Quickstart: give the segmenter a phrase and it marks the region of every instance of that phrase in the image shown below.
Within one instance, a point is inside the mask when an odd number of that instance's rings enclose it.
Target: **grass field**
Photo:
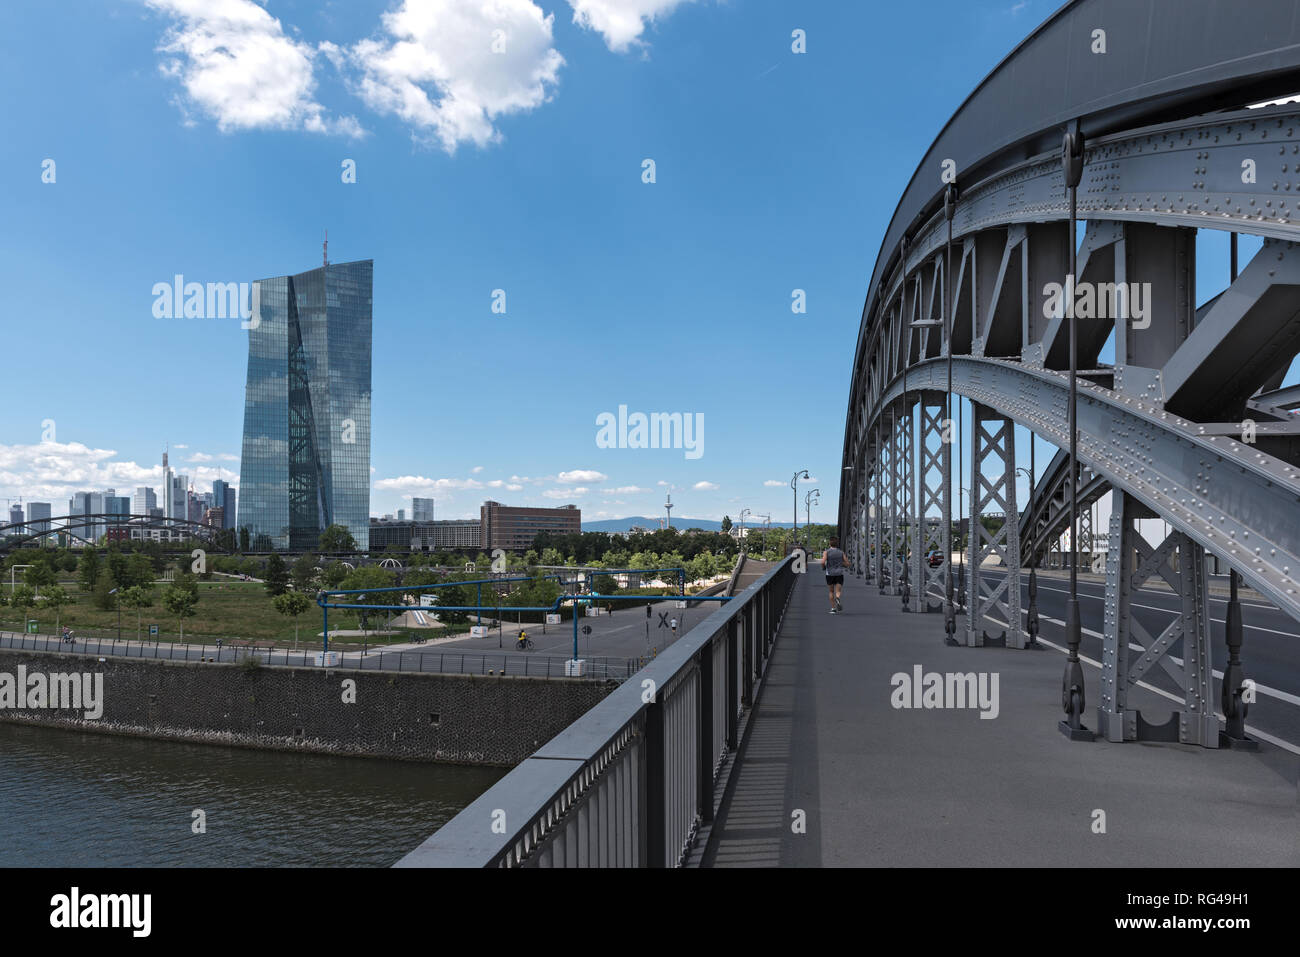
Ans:
[[[193,616],[184,621],[185,641],[222,640],[226,642],[243,640],[289,647],[294,645],[294,621],[276,611],[262,583],[214,579],[198,583],[200,597]],[[111,637],[117,634],[119,612],[96,609],[91,602],[91,596],[74,581],[59,582],[73,600],[59,611],[60,622],[84,637]],[[177,619],[168,613],[161,602],[162,583],[155,586],[156,604],[139,612],[140,637],[149,639],[149,624],[159,625],[158,640],[171,641],[180,639]],[[398,630],[396,634],[331,638],[331,645],[361,646],[364,642],[372,646],[406,642],[419,637],[433,639],[465,628],[453,628]],[[321,610],[314,605],[298,619],[298,647],[312,647],[320,642]],[[0,608],[0,630],[24,631],[22,613],[7,606]],[[25,617],[38,619],[40,633],[55,633],[55,616],[52,610],[38,609],[28,611]],[[133,639],[137,636],[137,610],[121,609],[121,637]],[[331,616],[331,630],[359,628],[354,615],[337,613]]]

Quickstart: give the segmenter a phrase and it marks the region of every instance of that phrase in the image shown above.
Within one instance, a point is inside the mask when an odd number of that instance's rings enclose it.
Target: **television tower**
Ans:
[[[671,528],[671,512],[673,505],[671,502],[671,495],[670,491],[667,495],[667,499],[664,507],[665,507],[667,514],[667,527]]]

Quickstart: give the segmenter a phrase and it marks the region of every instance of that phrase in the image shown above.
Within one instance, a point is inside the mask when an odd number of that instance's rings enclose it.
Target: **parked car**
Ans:
[[[929,567],[938,567],[943,564],[942,552],[936,549],[930,551],[927,555],[927,559]]]

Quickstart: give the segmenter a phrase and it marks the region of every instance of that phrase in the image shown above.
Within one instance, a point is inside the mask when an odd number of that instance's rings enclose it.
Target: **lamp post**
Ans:
[[[1066,287],[1066,306],[1069,323],[1069,396],[1068,411],[1070,522],[1071,547],[1073,552],[1077,539],[1078,517],[1077,487],[1078,481],[1077,432],[1077,324],[1074,305],[1076,276],[1077,188],[1081,180],[1084,157],[1084,142],[1080,125],[1077,119],[1072,128],[1064,134],[1062,157],[1065,184],[1069,191],[1068,271]],[[1066,612],[1066,637],[1069,650],[1062,683],[1062,705],[1067,717],[1057,726],[1071,740],[1092,741],[1096,736],[1082,724],[1082,716],[1085,703],[1085,684],[1079,656],[1081,629],[1077,574],[1077,552],[1070,564],[1070,581]]]
[[[118,613],[118,621],[117,638],[119,642],[121,639],[121,606],[120,599],[116,601]],[[117,594],[119,588],[115,587],[108,592],[110,596]]]
[[[793,542],[796,547],[798,544],[797,509],[797,482],[801,475],[805,480],[810,477],[808,471],[806,469],[796,471],[793,476],[790,485],[792,489],[793,497]]]
[[[747,508],[743,508],[740,514],[740,547],[742,552],[745,551],[745,547],[746,543],[744,518],[746,514],[752,514],[752,510]]]
[[[820,489],[814,489],[805,494],[806,514],[806,521],[805,528],[809,529],[811,524],[810,517],[810,509],[813,504],[819,504],[819,499]],[[816,496],[816,501],[813,500]]]
[[[1040,624],[1039,612],[1037,604],[1036,551],[1031,550],[1030,561],[1030,571],[1028,587],[1029,604],[1027,614],[1027,626],[1028,636],[1027,647],[1039,647],[1037,640]],[[1035,481],[1032,463],[1032,446],[1033,438],[1031,432],[1031,468],[1027,470],[1022,467],[1016,467],[1016,473],[1026,475],[1029,483],[1029,498],[1031,505]]]
[[[959,575],[958,590],[961,595],[965,596],[965,582],[964,559],[967,541],[959,551]],[[960,496],[963,502],[962,509],[962,514],[959,515],[959,522],[965,519],[964,514],[964,494]],[[963,486],[959,486],[960,492],[973,494],[970,489]],[[968,526],[968,538],[973,532],[973,528]]]

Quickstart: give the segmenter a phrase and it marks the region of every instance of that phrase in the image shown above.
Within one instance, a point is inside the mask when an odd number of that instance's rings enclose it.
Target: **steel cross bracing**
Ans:
[[[894,415],[887,413],[881,427],[883,435],[880,447],[882,477],[880,483],[881,501],[882,505],[880,519],[882,548],[879,579],[881,594],[890,595],[897,594],[898,572],[896,557],[899,541],[897,533],[897,502],[895,496],[897,485],[897,472],[895,431],[897,427]]]
[[[924,581],[922,611],[941,611],[947,587],[947,577],[950,572],[950,554],[948,534],[944,526],[944,517],[949,514],[949,487],[947,481],[947,459],[950,454],[951,443],[945,429],[947,414],[945,399],[946,393],[927,391],[921,393],[920,411],[921,419],[919,485],[921,496],[919,514],[924,534],[920,555],[920,580]],[[943,562],[932,567],[929,560],[930,553],[938,551]]]
[[[1143,402],[1092,382],[1080,381],[1078,458],[1085,466],[1137,500],[1205,550],[1221,555],[1255,590],[1300,621],[1300,469],[1226,436],[1202,434],[1202,426],[1167,412],[1152,402]],[[1069,376],[1052,370],[1032,369],[1010,360],[953,357],[953,391],[1004,414],[1059,447],[1067,442],[1064,412]],[[946,382],[945,362],[931,359],[909,370],[909,389],[934,389]],[[886,390],[886,403],[901,393],[901,379]]]
[[[1025,642],[1020,612],[1020,567],[1018,521],[1015,499],[1016,486],[1014,428],[1011,418],[983,405],[973,404],[971,458],[972,503],[970,530],[966,645],[1005,644],[1010,648],[1024,648]],[[1006,636],[986,636],[986,615],[1006,623]],[[984,517],[1002,518],[1001,526],[991,532],[983,522]]]
[[[915,516],[912,404],[915,400],[915,392],[908,391],[902,404],[895,432],[895,443],[894,463],[896,480],[894,521],[897,550],[893,563],[897,568],[899,586],[898,593],[910,593],[910,600],[905,608],[910,611],[916,609],[917,577],[907,566],[913,551]]]
[[[1109,741],[1160,740],[1218,748],[1219,730],[1212,693],[1208,600],[1203,549],[1181,531],[1174,531],[1154,549],[1137,530],[1136,519],[1156,517],[1131,496],[1117,490],[1113,493],[1110,526],[1098,729]],[[1158,663],[1184,692],[1183,708],[1169,721],[1162,724],[1149,723],[1138,710],[1128,707],[1129,691]],[[1130,605],[1136,593],[1153,575],[1159,575],[1182,599],[1182,608],[1175,613],[1158,636],[1152,636],[1131,613]],[[1176,661],[1170,650],[1181,641],[1183,661]],[[1130,654],[1133,644],[1141,649],[1135,658]]]

